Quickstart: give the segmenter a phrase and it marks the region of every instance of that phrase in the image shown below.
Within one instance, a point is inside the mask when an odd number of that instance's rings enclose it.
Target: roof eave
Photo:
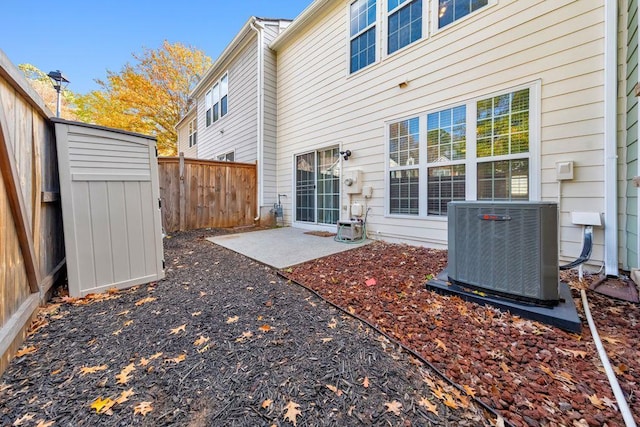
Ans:
[[[316,0],[300,13],[284,31],[277,36],[269,46],[272,50],[276,51],[288,40],[305,28],[305,26],[315,15],[320,9],[333,0]]]

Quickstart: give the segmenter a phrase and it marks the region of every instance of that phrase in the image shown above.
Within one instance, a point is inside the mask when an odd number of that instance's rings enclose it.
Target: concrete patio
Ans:
[[[206,238],[211,242],[232,250],[255,260],[278,269],[282,269],[291,266],[358,247],[367,244],[369,240],[359,243],[344,243],[336,242],[332,236],[325,237],[309,234],[309,230],[290,227],[283,227],[274,229],[240,233]]]

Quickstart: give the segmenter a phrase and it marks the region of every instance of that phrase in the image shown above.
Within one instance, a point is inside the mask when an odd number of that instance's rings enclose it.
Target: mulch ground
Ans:
[[[571,334],[554,327],[526,320],[499,310],[463,301],[459,298],[439,295],[425,289],[424,282],[442,271],[446,264],[446,251],[375,242],[364,247],[297,266],[284,272],[286,276],[309,287],[328,300],[365,320],[407,347],[415,351],[454,381],[469,390],[483,402],[498,410],[506,420],[518,426],[620,426],[624,425],[584,316],[579,291],[600,278],[596,275],[586,276],[583,282],[578,281],[576,272],[562,272],[561,278],[569,284],[584,326],[581,335]],[[587,290],[591,312],[618,379],[637,423],[640,419],[640,305],[615,300]],[[444,399],[436,387],[427,394],[429,398]]]
[[[484,383],[463,382],[471,387],[462,392],[438,377],[434,371],[365,324],[335,308],[303,288],[277,275],[273,270],[203,239],[225,231],[204,230],[177,234],[165,240],[166,278],[158,283],[82,298],[59,297],[42,309],[31,330],[28,340],[0,379],[0,426],[127,426],[131,425],[174,426],[480,426],[496,422],[471,397],[482,393]],[[383,270],[390,283],[399,278],[397,289],[383,297],[386,308],[375,322],[390,331],[407,316],[394,301],[410,302],[414,297],[399,290],[406,265],[382,265],[371,273],[377,277],[380,285],[362,289],[369,300],[384,287]],[[344,280],[351,273],[339,263],[311,281],[313,266],[295,268],[296,279],[319,283],[335,278],[334,289],[358,286]],[[452,356],[457,347],[447,334],[442,334],[442,348],[419,348],[425,354],[444,354],[461,364],[459,356]],[[441,327],[427,312],[420,314],[424,330],[436,330]],[[382,245],[349,252],[356,259]],[[353,310],[366,314],[368,304],[357,305],[350,301]],[[415,277],[413,289],[421,288],[422,277]],[[439,322],[447,322],[448,312],[442,311]],[[504,316],[494,312],[493,323]],[[424,292],[424,298],[436,298]]]

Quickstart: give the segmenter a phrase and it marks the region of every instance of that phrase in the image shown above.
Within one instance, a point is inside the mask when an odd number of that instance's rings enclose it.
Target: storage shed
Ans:
[[[77,297],[104,291],[111,288],[124,288],[161,279],[164,275],[161,220],[156,143],[155,138],[143,135],[76,122],[54,119],[59,163],[60,187],[70,296]]]

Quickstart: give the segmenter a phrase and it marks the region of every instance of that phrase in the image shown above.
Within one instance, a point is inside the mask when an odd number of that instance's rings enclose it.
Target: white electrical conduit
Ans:
[[[597,350],[617,402],[626,427],[637,427],[635,421],[622,391],[610,363],[599,336],[590,312],[585,290],[581,290],[581,295],[585,313]]]

